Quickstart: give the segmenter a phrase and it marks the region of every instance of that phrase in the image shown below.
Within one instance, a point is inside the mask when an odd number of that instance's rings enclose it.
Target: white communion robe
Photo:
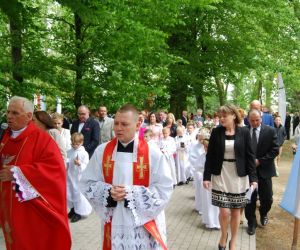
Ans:
[[[138,137],[135,136],[133,153],[117,152],[117,144],[111,157],[114,162],[114,167],[112,184],[115,185],[124,185],[127,193],[125,198],[129,204],[128,208],[124,206],[124,201],[118,201],[116,207],[106,207],[110,189],[112,185],[105,182],[104,181],[102,166],[102,160],[105,147],[107,143],[102,144],[98,146],[93,155],[82,178],[81,187],[84,191],[85,195],[91,203],[101,220],[102,230],[101,241],[103,242],[105,222],[112,221],[112,226],[111,239],[112,249],[122,249],[126,250],[137,249],[162,249],[160,245],[154,239],[146,230],[142,225],[154,219],[163,240],[166,245],[166,227],[164,210],[172,194],[173,186],[170,169],[165,158],[157,146],[149,144],[149,158],[150,168],[149,187],[133,185],[133,162],[137,162],[137,153]]]
[[[188,141],[186,136],[182,136],[182,137],[177,136],[175,137],[176,147],[176,161],[175,159],[176,165],[177,180],[178,184],[180,182],[186,183],[187,179],[186,173],[189,165],[188,152]]]
[[[187,132],[185,136],[186,136],[187,140],[187,151],[189,157],[190,151],[190,150],[193,144],[197,143],[197,141],[196,137],[198,133],[199,129],[197,128],[190,134]],[[194,169],[192,164],[190,162],[188,156],[188,162],[186,170],[186,175],[187,179],[193,177],[194,173]]]
[[[80,180],[82,176],[82,173],[86,167],[89,161],[89,156],[82,145],[78,149],[74,150],[75,149],[70,149],[67,153],[67,196],[68,208],[74,208],[75,212],[80,215],[85,216],[89,215],[92,211],[92,208],[89,202],[81,192],[80,187]],[[76,166],[73,161],[77,158],[81,162],[80,166]]]
[[[212,205],[211,190],[208,190],[203,187],[203,177],[204,167],[206,159],[206,153],[203,144],[198,142],[193,144],[190,148],[190,153],[189,157],[190,161],[194,168],[195,198],[195,203],[196,209],[202,216],[202,223],[208,228],[220,228],[219,219],[219,208]]]
[[[177,183],[176,172],[174,155],[176,152],[176,144],[174,138],[170,136],[166,137],[168,138],[161,138],[159,144],[160,149],[166,158],[170,168],[173,181],[173,185],[176,185]]]

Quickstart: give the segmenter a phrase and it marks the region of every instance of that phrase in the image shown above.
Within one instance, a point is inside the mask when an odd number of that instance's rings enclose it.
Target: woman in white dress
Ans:
[[[220,208],[220,213],[219,218],[221,229],[221,236],[218,246],[219,250],[225,250],[228,236],[228,227],[231,231],[231,239],[229,242],[229,250],[235,249],[240,221],[241,210],[247,205],[247,200],[246,194],[251,185],[255,189],[257,185],[257,178],[255,162],[255,155],[251,145],[250,133],[248,127],[239,127],[241,120],[240,114],[235,106],[231,105],[225,105],[220,107],[219,112],[221,126],[213,129],[211,135],[208,148],[203,178],[203,186],[207,189],[212,188],[212,204]]]

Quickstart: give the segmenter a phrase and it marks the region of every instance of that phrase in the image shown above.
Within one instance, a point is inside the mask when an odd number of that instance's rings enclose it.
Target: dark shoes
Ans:
[[[256,226],[254,225],[248,225],[247,232],[249,235],[254,235],[256,230]]]
[[[224,247],[219,244],[218,246],[218,250],[225,250],[226,248],[226,246],[224,246]]]
[[[253,235],[255,234],[257,222],[253,225],[248,225],[247,232],[249,235]],[[260,218],[260,222],[262,226],[266,226],[268,223],[268,217],[266,216],[261,216]]]
[[[261,224],[262,226],[266,226],[268,223],[268,217],[266,216],[262,216],[260,219]]]
[[[179,186],[180,186],[184,184],[183,182],[180,182],[176,185]]]
[[[71,220],[71,223],[74,223],[78,221],[82,218],[81,215],[75,213]]]
[[[73,208],[69,211],[68,216],[68,218],[71,219],[71,222],[74,223],[78,221],[82,218],[81,215],[75,213],[74,208]]]
[[[74,208],[71,208],[71,209],[68,214],[68,218],[71,219],[75,214]]]
[[[228,238],[228,232],[226,238],[226,242],[225,246],[220,246],[222,245],[218,244],[218,250],[225,250],[226,248],[226,246]]]

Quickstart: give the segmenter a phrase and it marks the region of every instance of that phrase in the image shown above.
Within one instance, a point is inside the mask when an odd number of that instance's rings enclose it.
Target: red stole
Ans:
[[[143,140],[139,140],[138,150],[137,155],[137,162],[133,162],[133,185],[138,185],[148,187],[149,185],[150,175],[149,152],[149,148],[147,142]],[[112,139],[106,146],[104,150],[102,162],[102,166],[104,177],[106,183],[112,184],[114,168],[114,162],[112,158],[113,151],[117,144],[117,138]],[[154,220],[145,223],[144,225],[145,229],[149,232],[156,241],[159,242],[163,249],[168,250],[162,239]],[[104,229],[103,250],[111,250],[111,219],[110,222],[104,224]]]

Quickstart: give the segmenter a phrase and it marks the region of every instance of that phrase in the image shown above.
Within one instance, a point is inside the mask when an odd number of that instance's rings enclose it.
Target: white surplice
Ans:
[[[117,202],[117,207],[113,208],[107,207],[107,199],[109,195],[109,190],[112,185],[104,182],[102,163],[103,153],[107,143],[101,144],[95,151],[82,178],[81,187],[86,197],[88,198],[101,220],[102,228],[102,234],[101,239],[103,243],[104,223],[112,220],[112,233],[111,237],[112,245],[112,249],[122,249],[126,250],[137,249],[161,249],[160,245],[153,238],[143,227],[144,224],[154,219],[164,242],[166,243],[166,229],[164,209],[172,194],[173,186],[170,169],[165,158],[157,146],[149,144],[150,178],[149,187],[133,185],[133,164],[137,159],[137,153],[138,137],[135,137],[133,153],[129,153],[117,152],[117,145],[113,152],[112,158],[114,162],[113,185],[124,185],[127,193],[125,198],[129,203],[128,207],[124,207],[124,201]]]
[[[74,208],[75,212],[80,215],[85,216],[89,215],[92,211],[92,207],[88,201],[82,193],[79,185],[82,175],[82,173],[86,167],[89,161],[89,156],[82,145],[77,149],[70,149],[67,153],[67,194],[68,208]],[[74,164],[74,159],[78,159],[80,162],[79,166]]]
[[[206,159],[206,153],[204,147],[201,143],[198,142],[191,145],[190,150],[189,158],[190,162],[193,166],[194,169],[195,201],[196,210],[202,215],[202,223],[208,228],[220,228],[219,219],[219,208],[212,205],[211,190],[208,190],[203,187],[203,177],[204,167]]]
[[[174,138],[170,136],[166,137],[168,138],[161,138],[159,143],[159,147],[162,152],[166,158],[170,168],[173,181],[173,185],[175,185],[177,184],[176,171],[175,164],[174,155],[176,152],[176,144]]]

